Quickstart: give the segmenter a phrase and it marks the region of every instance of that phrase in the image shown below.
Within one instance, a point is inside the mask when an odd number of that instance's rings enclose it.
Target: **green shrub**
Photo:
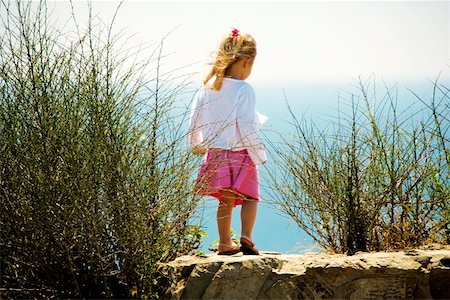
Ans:
[[[185,146],[185,139],[175,102],[186,86],[185,81],[174,82],[173,73],[160,74],[162,42],[144,61],[137,60],[138,55],[133,47],[126,51],[116,45],[121,39],[91,17],[85,29],[70,33],[61,32],[51,25],[45,2],[27,3],[17,1],[13,4],[2,2],[0,6],[2,13],[0,56],[0,252],[2,297],[40,298],[45,297],[123,298],[135,295],[154,297],[157,285],[156,264],[195,249],[199,243],[199,228],[189,225],[198,200],[191,195],[192,171],[196,165]]]
[[[275,187],[271,194],[274,202],[320,245],[332,251],[353,254],[358,251],[389,250],[419,246],[430,242],[449,243],[450,180],[449,165],[450,122],[449,89],[437,83],[433,85],[433,97],[429,100],[424,100],[411,92],[413,106],[399,114],[395,96],[395,88],[388,90],[383,100],[368,92],[377,88],[370,80],[360,84],[360,94],[349,94],[349,110],[339,110],[337,120],[331,120],[328,127],[320,128],[312,122],[300,120],[291,109],[294,136],[281,135],[282,142],[278,144],[273,143],[271,151],[275,153],[278,170],[269,173],[269,187]],[[413,108],[418,109],[408,114]]]

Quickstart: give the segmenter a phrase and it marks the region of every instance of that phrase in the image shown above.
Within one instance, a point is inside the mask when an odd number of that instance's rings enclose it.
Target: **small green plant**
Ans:
[[[204,254],[202,250],[198,248],[201,244],[203,240],[207,235],[207,234],[200,225],[188,225],[187,227],[187,231],[185,239],[190,242],[186,244],[186,248],[184,248],[182,244],[178,251],[186,253],[191,253],[200,256]],[[196,241],[193,244],[192,241]]]

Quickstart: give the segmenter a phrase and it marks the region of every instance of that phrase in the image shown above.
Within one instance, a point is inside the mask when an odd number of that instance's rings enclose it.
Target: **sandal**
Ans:
[[[233,245],[230,250],[224,251],[220,251],[219,250],[218,255],[233,255],[238,253],[241,252],[241,248],[235,243],[233,241]],[[229,245],[220,243],[218,244],[222,246],[230,247]]]
[[[240,249],[243,253],[245,255],[259,255],[259,251],[257,250],[256,245],[254,242],[247,238],[242,236],[240,239],[241,246]]]

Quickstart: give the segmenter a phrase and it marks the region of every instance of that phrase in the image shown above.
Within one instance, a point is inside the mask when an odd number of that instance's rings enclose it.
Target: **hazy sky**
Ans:
[[[254,36],[258,44],[258,54],[251,80],[258,82],[271,82],[346,81],[371,74],[396,79],[434,79],[442,72],[441,79],[448,80],[450,58],[449,49],[449,1],[382,1],[317,1],[313,2],[297,1],[252,1],[248,2],[228,1],[180,1],[125,1],[121,6],[115,25],[116,30],[125,29],[128,34],[136,34],[136,40],[142,42],[156,42],[170,31],[174,30],[166,41],[165,48],[168,52],[174,52],[166,62],[174,68],[194,63],[193,70],[205,73],[205,65],[224,34],[234,27]],[[106,23],[110,21],[119,2],[115,1],[93,1],[94,12]],[[63,19],[69,7],[66,3],[57,2],[54,13]],[[74,2],[77,16],[86,15],[86,1]]]

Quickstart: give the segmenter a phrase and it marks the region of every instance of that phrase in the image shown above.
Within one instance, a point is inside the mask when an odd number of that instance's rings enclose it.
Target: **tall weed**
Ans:
[[[140,50],[149,52],[148,58],[139,61],[139,49],[130,47],[108,27],[91,16],[86,27],[75,32],[63,32],[53,26],[45,2],[18,2],[0,2],[2,16],[0,50],[0,212],[1,296],[28,298],[57,297],[122,298],[134,295],[154,297],[158,284],[155,275],[157,262],[171,259],[178,255],[187,253],[199,245],[198,228],[188,225],[198,201],[190,193],[192,171],[196,164],[187,150],[176,101],[186,89],[187,76],[175,79],[175,72],[161,73],[162,44]]]
[[[411,91],[412,106],[400,113],[396,96],[396,87],[388,88],[382,100],[376,97],[376,83],[370,79],[366,82],[359,81],[359,93],[348,94],[348,109],[338,109],[338,119],[331,120],[327,128],[320,128],[311,121],[300,119],[291,109],[293,136],[281,134],[282,143],[272,143],[271,151],[275,153],[278,170],[269,173],[268,184],[274,189],[269,191],[274,202],[320,245],[334,252],[353,254],[358,251],[392,250],[423,245],[431,242],[449,243],[449,232],[450,178],[449,171],[450,113],[448,88],[437,82],[433,84],[432,99],[422,99]]]

